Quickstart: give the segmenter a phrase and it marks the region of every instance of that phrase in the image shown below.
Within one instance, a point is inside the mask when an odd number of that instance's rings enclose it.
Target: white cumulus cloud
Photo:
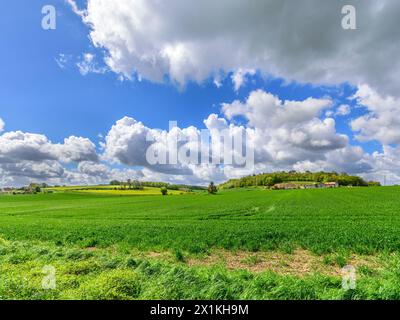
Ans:
[[[396,98],[392,96],[387,96],[383,97],[367,85],[361,85],[358,90],[355,96],[359,104],[367,108],[367,114],[355,119],[351,122],[351,126],[354,131],[358,132],[357,138],[361,141],[377,140],[383,144],[400,144],[400,115],[399,111],[400,103],[400,98]]]
[[[357,30],[344,30],[341,26],[343,2],[339,1],[299,0],[256,0],[251,2],[239,0],[205,0],[194,3],[183,0],[160,1],[156,0],[89,0],[85,8],[79,10],[73,0],[68,0],[74,10],[90,28],[90,37],[93,44],[107,51],[105,60],[110,69],[129,78],[136,73],[141,77],[154,81],[163,82],[165,75],[181,85],[190,80],[200,82],[209,77],[218,78],[219,74],[234,73],[235,88],[239,88],[244,82],[239,70],[255,70],[288,80],[326,84],[349,82],[355,85],[365,83],[385,94],[397,95],[400,82],[400,35],[398,31],[398,18],[400,14],[400,2],[395,0],[366,1],[350,0],[345,3],[356,6]]]

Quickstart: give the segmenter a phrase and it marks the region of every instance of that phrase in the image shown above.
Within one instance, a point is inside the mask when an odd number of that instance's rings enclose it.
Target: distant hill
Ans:
[[[291,182],[336,182],[341,186],[379,186],[379,182],[368,182],[357,176],[353,176],[343,173],[340,174],[335,172],[299,172],[291,171],[289,172],[285,172],[265,173],[248,176],[238,179],[232,179],[219,185],[219,189],[226,189],[246,187],[259,186],[271,187],[278,183]]]

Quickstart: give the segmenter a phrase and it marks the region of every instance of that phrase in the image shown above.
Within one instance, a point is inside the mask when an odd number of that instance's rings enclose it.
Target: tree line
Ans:
[[[112,186],[119,186],[123,188],[134,189],[142,188],[144,187],[165,188],[169,190],[204,190],[207,188],[200,186],[189,185],[181,184],[173,184],[162,182],[150,182],[146,181],[130,180],[129,179],[126,181],[122,181],[114,180],[110,182],[111,187]]]
[[[380,186],[380,182],[370,181],[366,181],[360,177],[356,176],[352,176],[345,173],[329,172],[301,172],[291,171],[287,172],[283,171],[281,172],[269,173],[265,173],[247,176],[239,179],[231,179],[219,186],[222,189],[238,188],[245,187],[260,186],[271,187],[278,183],[293,182],[304,182],[317,183],[336,182],[341,186]]]

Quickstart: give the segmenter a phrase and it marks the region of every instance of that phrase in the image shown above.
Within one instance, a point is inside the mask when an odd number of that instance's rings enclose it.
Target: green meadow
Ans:
[[[60,192],[48,194],[0,196],[0,299],[396,299],[400,298],[400,187],[372,187],[307,190],[275,191],[253,188],[222,191],[213,196],[202,192],[166,196],[156,195],[122,196],[118,194]],[[353,265],[357,273],[357,287],[350,290],[343,290],[341,270],[345,265]],[[44,274],[42,268],[50,265],[56,269],[56,289],[43,289],[41,284]]]

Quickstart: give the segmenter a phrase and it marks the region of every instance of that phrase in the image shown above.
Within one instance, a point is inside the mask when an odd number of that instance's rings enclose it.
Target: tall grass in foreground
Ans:
[[[272,272],[253,273],[242,270],[231,271],[221,266],[188,267],[184,262],[146,258],[139,253],[133,253],[123,248],[116,247],[91,251],[76,247],[62,247],[44,243],[9,242],[2,240],[0,247],[0,299],[170,299],[400,299],[400,261],[398,256],[391,260],[387,268],[377,273],[360,272],[356,289],[347,291],[342,288],[341,277],[318,274],[311,274],[301,277],[277,274]],[[55,266],[56,288],[52,290],[42,289],[42,282],[45,275],[42,268],[47,265]]]

